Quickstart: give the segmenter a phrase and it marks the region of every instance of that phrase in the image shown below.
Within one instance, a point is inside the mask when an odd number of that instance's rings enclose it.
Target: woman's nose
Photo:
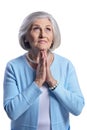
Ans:
[[[45,37],[45,30],[44,29],[40,29],[40,35],[39,36],[40,38]]]

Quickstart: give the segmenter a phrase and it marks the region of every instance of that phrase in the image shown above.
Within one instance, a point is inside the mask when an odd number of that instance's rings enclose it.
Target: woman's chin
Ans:
[[[41,46],[37,49],[42,50],[48,51],[47,50],[49,49],[45,47],[41,47]]]

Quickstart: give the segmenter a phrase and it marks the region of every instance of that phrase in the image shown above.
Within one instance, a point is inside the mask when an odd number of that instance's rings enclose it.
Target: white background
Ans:
[[[34,11],[38,11],[40,10],[45,11],[52,14],[57,21],[59,25],[61,33],[62,41],[61,40],[61,45],[55,52],[70,59],[74,65],[75,66],[81,88],[82,91],[85,98],[85,103],[87,103],[87,50],[86,46],[87,42],[87,5],[86,0],[36,0],[0,0],[0,130],[10,130],[10,121],[3,109],[3,81],[4,71],[6,64],[9,60],[14,58],[26,52],[20,47],[20,46],[18,42],[18,31],[23,19],[26,18],[24,17]],[[87,105],[85,105],[85,106],[81,114],[82,115],[76,116],[70,115],[71,126],[71,130],[83,130],[85,127],[85,130],[87,129],[87,124],[86,126],[87,118]]]

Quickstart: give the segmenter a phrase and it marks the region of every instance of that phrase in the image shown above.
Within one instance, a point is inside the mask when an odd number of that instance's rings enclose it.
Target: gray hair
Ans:
[[[53,15],[51,15],[47,13],[42,11],[40,11],[32,13],[25,18],[19,30],[19,36],[18,34],[19,38],[19,42],[22,48],[26,50],[29,50],[30,48],[29,42],[24,41],[27,39],[25,39],[26,35],[32,24],[36,19],[41,18],[48,18],[50,21],[53,27],[53,32],[54,36],[53,43],[51,44],[53,44],[51,48],[50,49],[50,50],[54,50],[59,46],[61,42],[61,38],[60,31],[58,25],[56,21],[52,16]]]

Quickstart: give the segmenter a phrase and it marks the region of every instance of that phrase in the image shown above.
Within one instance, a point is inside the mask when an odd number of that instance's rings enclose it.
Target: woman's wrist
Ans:
[[[36,79],[35,82],[40,88],[42,86],[42,82],[40,80]]]
[[[51,90],[54,90],[58,85],[58,81],[56,80],[51,81],[47,82],[49,86],[50,91]]]

